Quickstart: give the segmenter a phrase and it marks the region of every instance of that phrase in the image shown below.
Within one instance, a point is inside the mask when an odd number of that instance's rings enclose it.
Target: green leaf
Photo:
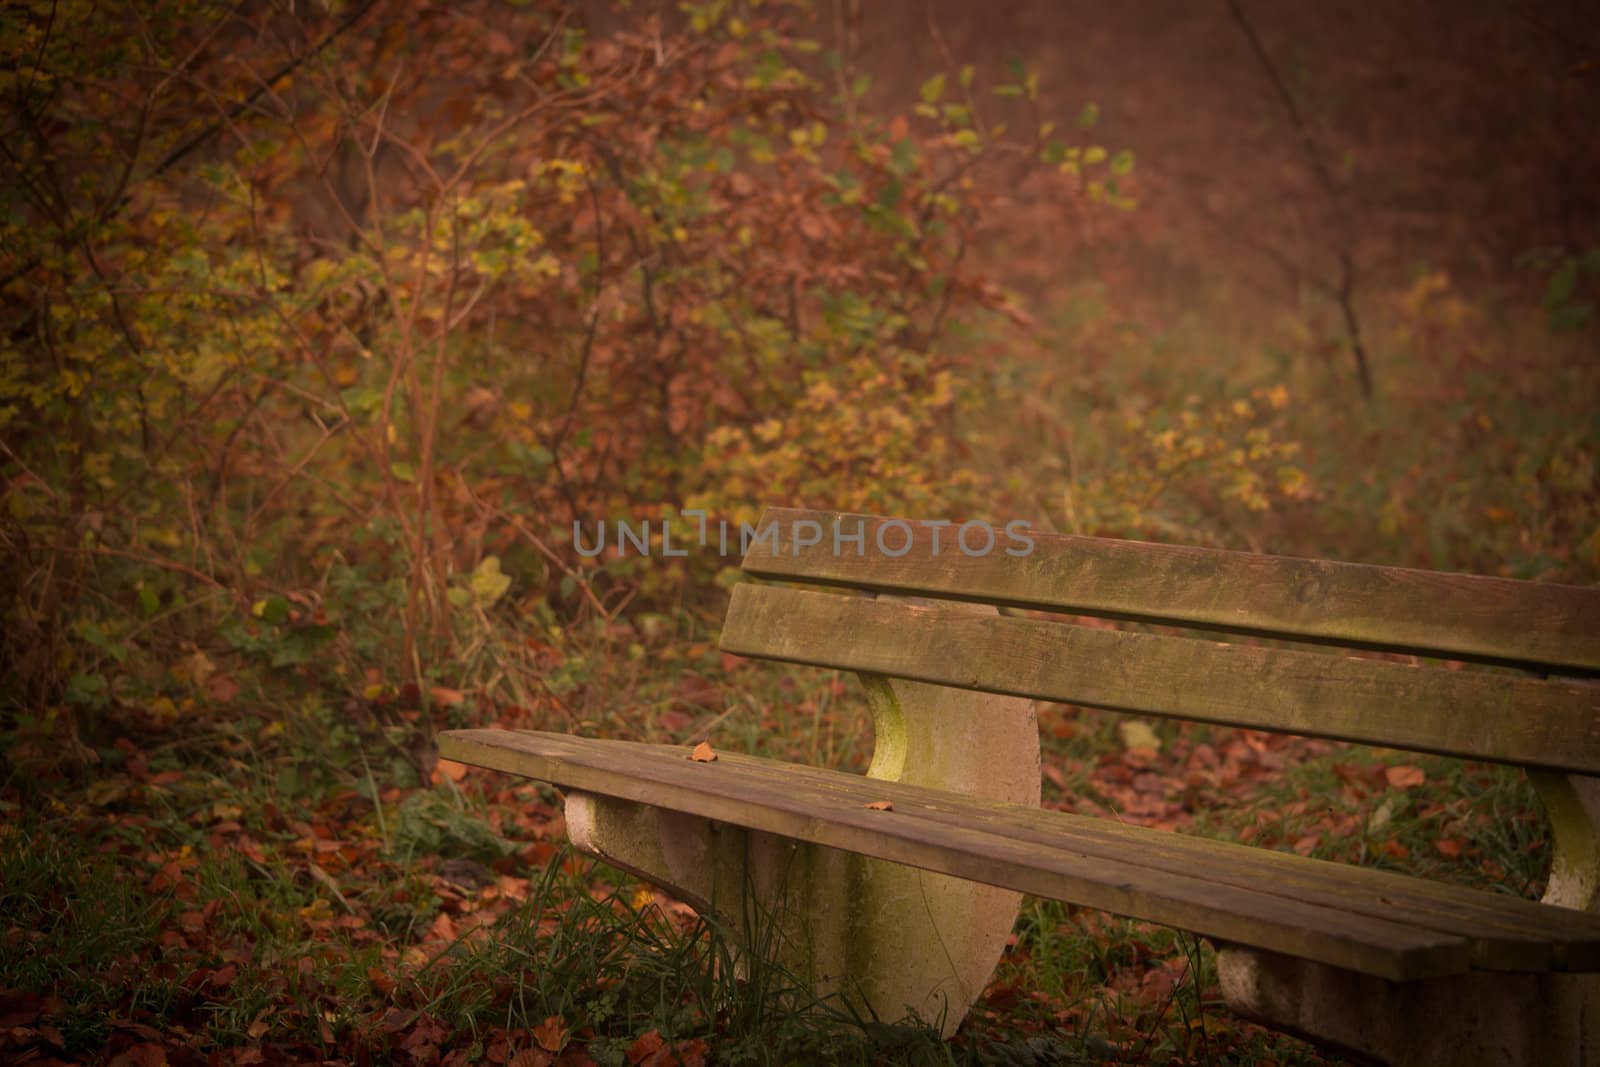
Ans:
[[[453,797],[438,791],[414,793],[399,806],[389,847],[392,854],[406,858],[430,855],[474,858],[484,862],[492,862],[516,851],[517,845],[500,837],[482,820],[463,808]]]
[[[67,702],[75,705],[100,706],[106,702],[108,685],[105,678],[99,674],[76,673],[68,681],[64,695]]]
[[[475,602],[480,606],[487,607],[499,600],[508,589],[511,583],[511,577],[501,572],[499,558],[494,555],[488,555],[482,560],[472,575],[469,585]]]
[[[252,606],[252,614],[257,618],[271,625],[280,625],[288,618],[290,611],[289,605],[286,599],[280,596],[273,596],[255,602]]]
[[[1131,151],[1125,149],[1117,153],[1110,162],[1111,174],[1119,176],[1126,175],[1134,169],[1134,158]]]
[[[554,457],[550,450],[540,443],[530,446],[518,441],[511,441],[508,450],[513,460],[530,465],[536,471],[545,469],[553,463]]]
[[[1091,102],[1084,105],[1080,113],[1077,121],[1080,128],[1085,129],[1092,128],[1098,121],[1100,113],[1097,104]]]
[[[890,169],[898,175],[904,175],[913,169],[917,162],[915,143],[907,136],[895,144],[891,153]]]
[[[331,625],[314,625],[288,631],[282,641],[273,651],[270,661],[272,667],[298,666],[312,662],[317,652],[331,641],[336,632]]]
[[[352,415],[359,416],[369,415],[381,408],[383,401],[383,391],[374,388],[357,386],[343,390],[341,394],[344,403]]]
[[[401,461],[391,462],[390,471],[391,475],[400,482],[411,483],[415,481],[415,473],[413,467],[408,463]]]
[[[1124,720],[1118,724],[1118,734],[1125,749],[1137,748],[1159,750],[1162,746],[1161,739],[1149,725],[1137,720]]]
[[[947,77],[941,72],[926,80],[920,88],[919,95],[922,101],[927,104],[934,104],[942,97],[945,87]]]
[[[1544,302],[1547,308],[1554,308],[1568,301],[1574,291],[1578,277],[1578,262],[1574,259],[1567,259],[1552,276],[1544,296]]]

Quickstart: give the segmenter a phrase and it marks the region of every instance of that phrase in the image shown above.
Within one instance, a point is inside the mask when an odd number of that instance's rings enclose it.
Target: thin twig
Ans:
[[[319,54],[360,21],[376,4],[378,0],[365,0],[320,41],[305,52],[291,57],[248,96],[235,104],[224,118],[210,124],[173,149],[147,174],[139,178],[140,182],[158,178],[221,131],[227,123],[249,111],[271,85],[290,75],[304,63]],[[35,255],[8,273],[0,282],[0,289],[39,266],[43,256]],[[131,201],[131,196],[124,195],[111,201],[101,210],[99,221],[104,222],[121,212]]]
[[[1297,136],[1304,154],[1337,222],[1349,222],[1340,191],[1331,174],[1300,109],[1242,8],[1240,0],[1225,0],[1234,20],[1240,29],[1284,109]],[[1354,306],[1355,270],[1346,228],[1340,227],[1339,282],[1328,286],[1340,308],[1364,398],[1370,402],[1374,394],[1369,364],[1358,316]]]
[[[457,472],[458,483],[463,492],[481,509],[506,522],[533,545],[535,549],[555,566],[566,576],[571,578],[603,620],[609,622],[615,613],[606,609],[584,577],[564,560],[541,538],[531,531],[519,517],[488,501],[475,492],[462,476]]]

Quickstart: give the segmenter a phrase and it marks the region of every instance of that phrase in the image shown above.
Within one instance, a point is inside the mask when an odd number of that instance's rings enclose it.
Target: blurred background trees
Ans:
[[[953,3],[447,4],[97,4],[30,0],[4,13],[0,406],[6,691],[28,723],[68,722],[76,708],[227,703],[242,684],[292,684],[351,698],[477,685],[514,700],[530,649],[576,627],[638,638],[643,614],[695,631],[715,618],[720,556],[581,559],[568,542],[573,520],[684,521],[684,507],[751,522],[764,503],[803,503],[885,513],[1020,518],[1055,528],[1587,582],[1600,570],[1595,468],[1596,106],[1596,57],[1578,6],[1412,5],[1337,17],[1312,6],[1195,5],[1164,12],[1036,2],[996,12]],[[1351,358],[1360,343],[1374,398],[1364,401]]]

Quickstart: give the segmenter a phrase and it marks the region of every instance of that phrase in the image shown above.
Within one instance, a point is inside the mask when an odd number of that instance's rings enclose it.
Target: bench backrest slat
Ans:
[[[735,654],[874,673],[938,684],[1053,701],[1278,731],[1589,774],[1600,773],[1600,686],[1580,681],[1550,681],[1484,670],[1455,670],[1328,654],[1098,628],[1032,619],[976,614],[951,605],[923,604],[749,583],[735,586],[720,647]]]
[[[1600,674],[1600,589],[1477,576],[1027,531],[1029,550],[1000,529],[987,552],[985,531],[974,527],[963,552],[955,526],[943,527],[936,556],[931,528],[900,521],[914,535],[904,555],[890,555],[907,543],[906,529],[882,529],[897,520],[854,514],[774,508],[764,512],[759,529],[777,525],[777,539],[755,541],[744,559],[744,571],[755,576],[908,595],[975,601],[997,605],[1400,652],[1574,674]],[[796,546],[812,536],[810,522],[822,531],[818,544]],[[835,541],[835,524],[846,537]]]

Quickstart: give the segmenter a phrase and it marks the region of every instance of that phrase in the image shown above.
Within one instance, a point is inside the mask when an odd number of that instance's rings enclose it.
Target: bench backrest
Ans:
[[[854,514],[768,509],[743,563],[749,576],[890,595],[889,600],[746,582],[735,588],[721,643],[728,652],[1051,701],[1314,736],[1587,774],[1600,774],[1600,686],[1583,679],[1600,674],[1600,589],[996,528],[976,523],[965,531]],[[1456,661],[1433,665],[1076,624],[1033,617],[976,615],[938,600],[979,602],[1006,608],[1102,618]]]

